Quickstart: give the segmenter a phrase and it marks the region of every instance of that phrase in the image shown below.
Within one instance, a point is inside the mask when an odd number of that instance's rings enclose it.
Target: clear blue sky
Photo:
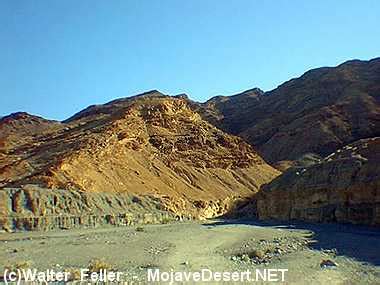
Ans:
[[[0,0],[0,116],[22,110],[49,118],[62,120],[91,104],[103,103],[119,97],[125,97],[155,88],[169,94],[187,93],[194,100],[203,101],[214,95],[230,95],[256,86],[266,91],[274,88],[290,78],[299,76],[308,69],[323,66],[332,66],[352,58],[367,59],[380,56],[380,1],[318,0],[260,0],[212,0],[134,0],[107,1],[103,0]]]

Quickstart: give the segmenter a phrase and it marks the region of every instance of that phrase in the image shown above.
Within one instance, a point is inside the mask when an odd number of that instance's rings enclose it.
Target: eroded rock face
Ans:
[[[380,225],[380,137],[368,139],[364,139],[348,145],[328,156],[319,163],[306,168],[292,168],[287,171],[267,185],[263,186],[261,191],[255,197],[255,203],[258,218],[263,219],[293,220],[303,220],[317,222],[335,222],[374,225]]]
[[[91,106],[62,123],[48,121],[40,119],[35,123],[37,131],[28,133],[27,139],[22,140],[19,135],[27,132],[22,126],[28,126],[28,118],[22,117],[23,124],[19,123],[20,128],[9,128],[10,135],[4,136],[4,142],[0,150],[0,188],[21,188],[25,185],[36,185],[44,189],[62,189],[73,192],[96,193],[107,193],[111,195],[148,195],[159,200],[165,210],[180,216],[189,215],[196,218],[203,218],[218,215],[226,211],[230,202],[237,197],[248,196],[256,192],[262,184],[268,182],[280,173],[262,159],[251,146],[239,138],[225,133],[204,120],[189,105],[189,100],[185,96],[169,97],[154,90],[143,95],[113,101],[103,105]],[[4,215],[13,215],[13,209],[8,207],[4,211]],[[17,123],[17,118],[12,118],[12,124]],[[208,201],[203,204],[196,201]]]
[[[26,185],[21,188],[3,188],[0,192],[0,230],[12,231],[17,230],[40,230],[67,229],[81,227],[95,227],[105,225],[123,226],[136,224],[163,223],[177,219],[176,214],[163,210],[161,201],[149,195],[141,196],[136,196],[132,194],[128,194],[116,195],[108,193],[92,193],[76,191],[69,191],[62,189],[47,189],[34,185]]]
[[[257,89],[250,90],[234,96],[226,97],[219,96],[211,99],[205,103],[198,105],[199,111],[202,115],[206,119],[229,133],[241,136],[258,150],[265,160],[271,163],[277,163],[281,161],[294,161],[308,153],[316,154],[324,157],[347,144],[363,138],[380,136],[380,58],[367,61],[352,60],[332,68],[320,68],[309,71],[300,77],[284,83],[274,90],[264,93]]]

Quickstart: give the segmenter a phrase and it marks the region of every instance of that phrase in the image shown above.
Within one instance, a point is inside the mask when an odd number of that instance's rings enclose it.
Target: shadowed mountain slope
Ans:
[[[336,67],[327,67],[315,69],[307,72],[299,78],[293,79],[266,93],[255,89],[230,97],[214,97],[205,103],[198,106],[199,110],[203,117],[224,130],[230,133],[241,136],[254,146],[268,162],[293,161],[309,153],[325,156],[348,143],[361,139],[380,135],[380,58],[368,61],[351,60]]]

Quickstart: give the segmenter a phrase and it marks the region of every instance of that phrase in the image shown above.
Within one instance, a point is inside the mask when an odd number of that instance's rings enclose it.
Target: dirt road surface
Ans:
[[[48,232],[0,233],[0,273],[6,268],[31,267],[40,270],[52,269],[72,272],[89,266],[91,261],[99,260],[111,268],[125,273],[124,280],[147,282],[147,270],[158,268],[162,271],[182,271],[191,272],[207,269],[215,271],[243,271],[269,268],[289,270],[285,273],[285,281],[276,284],[380,284],[380,230],[356,226],[337,225],[287,224],[261,223],[249,221],[233,221],[213,220],[202,223],[198,222],[159,225],[149,225],[129,227],[114,227],[94,229],[82,229]],[[260,280],[257,284],[271,284]]]

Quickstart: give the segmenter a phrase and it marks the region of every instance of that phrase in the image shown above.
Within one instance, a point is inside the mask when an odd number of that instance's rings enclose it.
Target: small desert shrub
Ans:
[[[252,251],[248,253],[248,255],[250,258],[263,259],[265,256],[265,252],[259,249],[256,249],[252,250]]]
[[[167,224],[171,222],[172,220],[168,217],[164,217],[163,219],[162,217],[161,223],[163,224]]]
[[[67,281],[73,281],[82,279],[81,278],[81,273],[80,269],[76,268],[69,268],[64,270],[66,271],[64,272],[68,272],[69,274],[69,280]]]
[[[29,261],[19,261],[15,263],[6,266],[4,267],[10,271],[17,271],[19,269],[30,269],[32,265],[33,264]]]
[[[92,272],[100,272],[100,270],[113,270],[113,266],[110,264],[101,259],[92,259],[89,264],[88,267],[89,271]]]

